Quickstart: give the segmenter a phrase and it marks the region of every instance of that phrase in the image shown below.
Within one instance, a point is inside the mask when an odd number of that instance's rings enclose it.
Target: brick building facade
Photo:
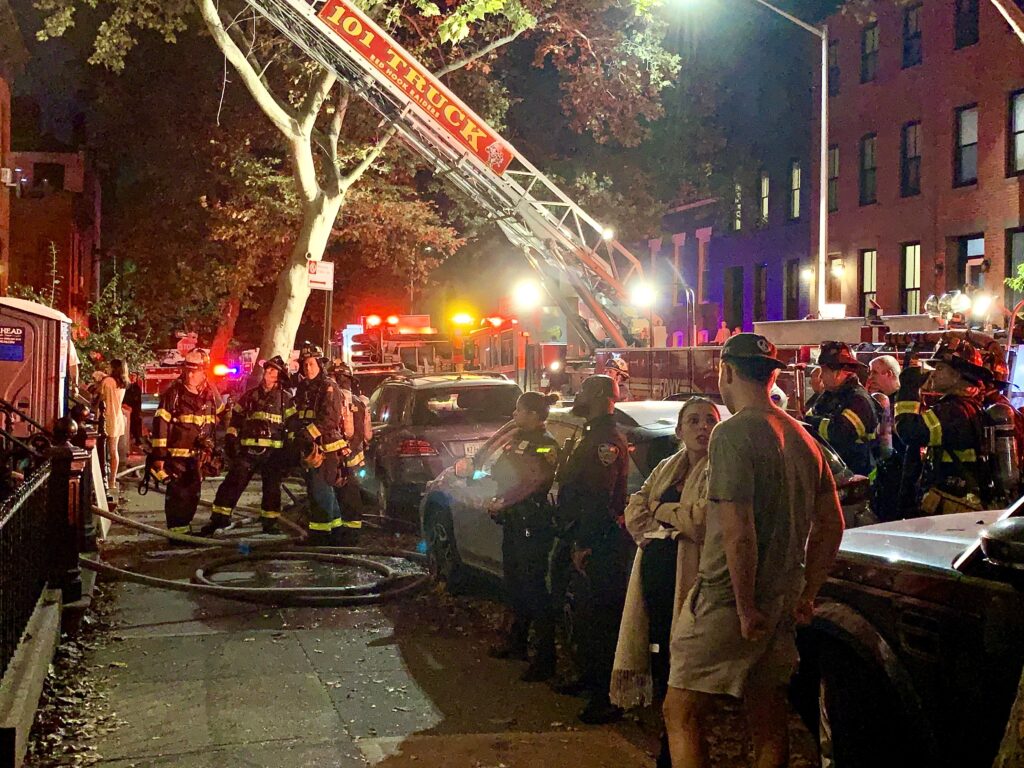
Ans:
[[[867,301],[874,298],[889,315],[922,313],[927,296],[973,284],[1003,295],[1003,279],[1024,261],[1024,47],[988,0],[879,0],[865,18],[843,13],[830,17],[830,170],[829,262],[825,300],[845,304],[848,316],[862,314]],[[811,223],[812,243],[817,241],[817,218]],[[817,163],[809,178],[818,179]]]
[[[17,191],[11,207],[12,248],[10,270],[10,281],[45,290],[51,283],[51,243],[57,252],[58,298],[55,306],[77,322],[85,324],[89,302],[98,294],[101,218],[101,201],[100,184],[85,153],[37,152],[12,152],[12,160],[20,170]]]

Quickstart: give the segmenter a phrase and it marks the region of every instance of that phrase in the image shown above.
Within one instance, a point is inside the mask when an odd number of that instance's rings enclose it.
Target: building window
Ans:
[[[978,114],[977,105],[970,105],[956,109],[956,147],[954,169],[954,186],[958,186],[972,184],[977,182],[978,153]]]
[[[923,58],[922,43],[921,18],[922,4],[920,3],[904,9],[903,36],[903,69],[921,64]]]
[[[825,291],[826,303],[837,304],[842,302],[842,282],[844,271],[842,256],[834,255],[827,258],[827,266]]]
[[[734,188],[734,199],[733,222],[733,231],[740,231],[742,227],[742,185],[737,183]]]
[[[800,264],[799,259],[791,259],[786,261],[784,271],[784,319],[789,320],[799,319],[800,288]]]
[[[879,32],[877,23],[872,23],[862,30],[861,51],[861,82],[866,83],[874,81],[877,75],[879,52]]]
[[[831,41],[828,46],[827,61],[828,92],[830,96],[836,96],[839,94],[841,78],[841,72],[839,62],[839,41]]]
[[[1010,95],[1009,114],[1008,162],[1008,171],[1009,175],[1024,173],[1024,91],[1018,91]]]
[[[900,182],[901,196],[906,197],[921,194],[921,181],[920,172],[921,166],[920,143],[920,122],[912,122],[904,125],[902,130],[901,145],[901,177]]]
[[[789,219],[795,220],[800,218],[801,170],[800,161],[794,160],[790,162],[790,186]]]
[[[839,147],[834,145],[829,148],[828,159],[828,208],[829,212],[833,212],[838,211],[839,173]]]
[[[755,267],[754,280],[754,297],[753,318],[754,322],[759,322],[767,320],[767,281],[768,269],[767,264],[760,264]]]
[[[1012,229],[1007,231],[1006,255],[1006,278],[1017,278],[1024,277],[1024,235],[1024,229]],[[1024,297],[1024,291],[1015,291],[1007,285],[1004,303],[1006,307],[1012,307]]]
[[[902,246],[901,310],[903,314],[919,314],[921,309],[920,302],[920,243],[909,243]]]
[[[871,302],[876,300],[877,294],[877,251],[873,249],[861,250],[860,257],[860,285],[859,312],[861,316],[866,316],[868,308]]]
[[[957,49],[973,45],[979,41],[979,0],[956,0],[955,9],[955,45]]]
[[[861,139],[860,146],[860,192],[859,199],[861,206],[875,203],[877,199],[876,182],[877,178],[876,153],[876,134],[868,134]]]
[[[760,219],[763,224],[767,224],[769,215],[770,178],[766,171],[762,171],[760,175]]]

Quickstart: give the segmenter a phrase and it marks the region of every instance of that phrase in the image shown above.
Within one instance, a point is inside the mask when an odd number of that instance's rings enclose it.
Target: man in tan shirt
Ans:
[[[761,335],[742,333],[729,339],[723,349],[719,383],[724,402],[734,415],[714,428],[709,449],[707,530],[701,552],[698,578],[677,620],[671,646],[671,670],[664,710],[674,768],[703,768],[710,765],[703,722],[705,712],[715,696],[724,694],[742,699],[748,714],[758,768],[775,768],[788,764],[788,748],[786,687],[798,661],[795,639],[795,623],[808,623],[813,613],[813,602],[836,556],[843,531],[843,519],[832,474],[816,443],[802,425],[772,403],[770,393],[780,367],[774,346]]]

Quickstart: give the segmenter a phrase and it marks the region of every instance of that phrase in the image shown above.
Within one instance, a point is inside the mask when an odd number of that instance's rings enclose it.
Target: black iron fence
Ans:
[[[49,501],[49,483],[52,473],[50,461],[42,465],[9,497],[0,506],[0,678],[2,678],[13,655],[42,592],[53,573],[53,554],[52,519]]]

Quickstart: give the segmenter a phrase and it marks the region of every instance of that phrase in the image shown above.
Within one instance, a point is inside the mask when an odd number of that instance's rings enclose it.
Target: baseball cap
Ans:
[[[785,368],[787,364],[777,359],[777,348],[766,338],[760,334],[750,333],[740,333],[729,338],[725,343],[722,349],[722,360],[760,360],[769,362],[777,368]]]

